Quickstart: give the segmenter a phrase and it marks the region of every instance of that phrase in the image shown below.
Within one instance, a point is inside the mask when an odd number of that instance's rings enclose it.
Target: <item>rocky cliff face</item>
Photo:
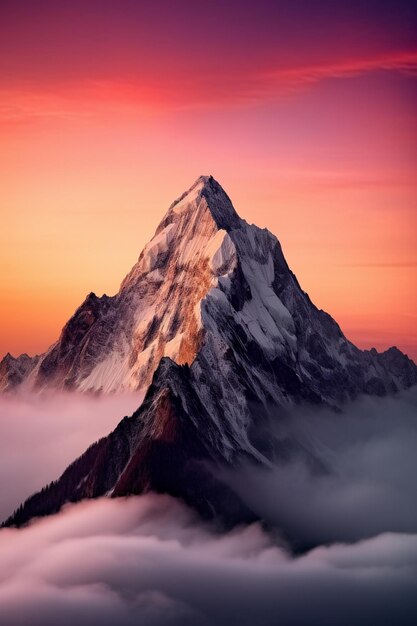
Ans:
[[[304,401],[338,406],[361,393],[385,395],[417,383],[417,366],[395,347],[379,355],[375,350],[361,351],[348,341],[335,321],[311,302],[288,267],[276,236],[240,220],[225,192],[212,177],[202,177],[171,206],[151,240],[113,298],[90,295],[62,331],[59,341],[15,382],[38,388],[51,387],[109,391],[146,387],[152,381],[143,406],[130,418],[124,419],[113,433],[93,446],[64,473],[61,479],[30,499],[9,523],[22,523],[33,516],[55,511],[65,502],[107,494],[116,496],[153,489],[181,496],[207,514],[227,506],[244,513],[220,484],[208,468],[211,463],[232,463],[243,456],[268,464],[268,447],[260,435],[270,407],[282,408]]]

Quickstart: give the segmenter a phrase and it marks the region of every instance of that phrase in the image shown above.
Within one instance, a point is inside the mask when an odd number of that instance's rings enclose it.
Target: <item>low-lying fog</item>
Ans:
[[[294,411],[283,418],[272,420],[274,436],[286,452],[291,445],[290,457],[284,462],[278,458],[272,470],[249,466],[227,474],[226,478],[247,504],[269,523],[285,530],[289,538],[302,546],[339,541],[353,541],[387,531],[417,532],[417,387],[392,398],[363,398],[346,407],[342,413],[306,408]]]
[[[125,415],[129,415],[140,405],[144,394],[126,394],[106,396],[98,396],[74,393],[67,394],[29,395],[4,395],[0,397],[0,520],[4,521],[23,500],[52,480],[56,479],[76,457],[83,453],[90,444],[109,433]]]
[[[274,435],[283,442],[290,439],[309,454],[299,453],[265,471],[250,465],[224,476],[242,497],[268,524],[252,524],[221,535],[179,502],[167,496],[148,495],[116,500],[103,499],[67,506],[60,514],[35,522],[26,528],[0,530],[0,622],[1,626],[110,625],[228,626],[233,623],[248,626],[359,626],[370,624],[381,626],[415,626],[417,620],[417,388],[392,399],[361,399],[340,414],[301,409],[280,420]],[[34,405],[28,400],[1,401],[0,460],[1,508],[6,516],[23,497],[55,476],[94,439],[110,430],[123,415],[132,412],[138,400],[117,397],[109,399],[45,399]],[[288,540],[301,547],[314,546],[306,552],[293,554]]]

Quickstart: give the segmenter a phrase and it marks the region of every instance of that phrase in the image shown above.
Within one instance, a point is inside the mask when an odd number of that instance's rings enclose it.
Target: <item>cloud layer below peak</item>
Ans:
[[[383,626],[415,626],[417,614],[417,502],[415,485],[417,428],[416,420],[417,390],[413,389],[394,398],[358,400],[339,414],[303,409],[276,420],[274,435],[283,451],[290,440],[292,453],[278,458],[274,469],[267,472],[248,466],[224,477],[267,524],[254,524],[223,533],[203,522],[183,504],[167,496],[151,494],[125,499],[103,499],[65,506],[63,512],[20,529],[0,530],[0,626],[56,626],[130,625],[161,626],[225,626],[237,622],[245,626],[281,626],[376,624]],[[127,403],[129,399],[85,400],[76,397],[68,402],[61,424],[49,425],[63,398],[44,399],[34,415],[40,434],[49,432],[49,443],[68,437],[72,416],[105,415]],[[26,473],[12,466],[12,458],[5,444],[2,457],[10,460],[3,468],[3,482],[12,481],[14,470],[23,479],[40,461],[22,437],[21,444],[26,452]],[[25,420],[32,401],[27,400],[26,411],[18,406],[18,399],[11,403],[15,428]],[[50,445],[42,446],[45,467],[51,472],[56,461]],[[294,554],[288,547],[288,540],[303,550]],[[97,430],[97,422],[89,426]]]
[[[119,624],[129,626],[134,624],[159,625],[225,626],[235,620],[244,625],[282,625],[376,623],[380,625],[397,624],[414,624],[417,613],[417,535],[387,533],[352,545],[340,544],[319,547],[297,558],[293,557],[256,524],[221,535],[202,523],[184,506],[166,496],[147,495],[123,500],[101,500],[69,506],[58,515],[35,523],[23,530],[3,530],[0,534],[1,567],[0,572],[0,624],[10,626],[29,622],[34,626],[46,626],[54,624],[105,625]]]

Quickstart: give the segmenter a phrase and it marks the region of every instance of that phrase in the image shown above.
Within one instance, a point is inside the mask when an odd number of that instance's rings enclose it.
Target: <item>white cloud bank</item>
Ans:
[[[291,541],[303,547],[338,541],[355,541],[385,532],[417,533],[417,386],[395,397],[383,398],[364,397],[349,405],[339,414],[330,411],[304,408],[290,413],[286,418],[273,420],[275,435],[280,450],[273,470],[263,470],[258,467],[247,466],[227,475],[226,479],[248,505],[270,524],[284,530]]]
[[[51,481],[56,479],[76,457],[83,453],[91,443],[112,431],[124,415],[130,415],[141,403],[144,394],[128,394],[108,396],[96,396],[73,393],[44,395],[0,395],[0,522],[7,518],[22,501]]]
[[[394,399],[361,399],[340,415],[323,411],[298,411],[276,423],[275,434],[283,453],[272,470],[264,471],[247,465],[227,477],[230,483],[268,523],[268,531],[257,524],[220,534],[180,503],[167,496],[148,495],[116,500],[104,499],[68,506],[60,514],[35,522],[25,529],[0,529],[0,626],[233,626],[415,626],[417,620],[417,392],[416,388]],[[1,507],[6,516],[21,499],[60,473],[91,441],[111,430],[124,413],[130,413],[139,402],[134,398],[74,398],[39,399],[39,405],[28,399],[0,401],[0,473]],[[281,531],[301,547],[316,546],[298,557],[288,551]]]
[[[5,626],[50,626],[135,625],[228,626],[233,623],[245,626],[292,626],[415,625],[417,614],[417,536],[410,534],[385,534],[351,545],[321,546],[297,558],[292,557],[256,524],[221,535],[204,525],[185,507],[167,496],[146,495],[123,500],[100,500],[69,506],[56,516],[36,522],[22,530],[8,529],[0,531],[0,625]]]

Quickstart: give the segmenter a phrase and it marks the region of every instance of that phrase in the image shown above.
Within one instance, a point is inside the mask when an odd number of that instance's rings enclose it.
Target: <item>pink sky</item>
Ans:
[[[0,182],[2,222],[0,249],[2,305],[0,309],[0,353],[40,352],[56,339],[63,324],[89,291],[114,293],[172,201],[201,174],[213,174],[226,189],[241,216],[275,232],[302,285],[318,306],[327,310],[338,320],[348,337],[364,347],[396,345],[417,358],[416,303],[416,86],[417,46],[414,33],[415,11],[410,2],[322,3],[314,9],[306,2],[242,2],[238,3],[154,2],[3,2],[0,11]]]

